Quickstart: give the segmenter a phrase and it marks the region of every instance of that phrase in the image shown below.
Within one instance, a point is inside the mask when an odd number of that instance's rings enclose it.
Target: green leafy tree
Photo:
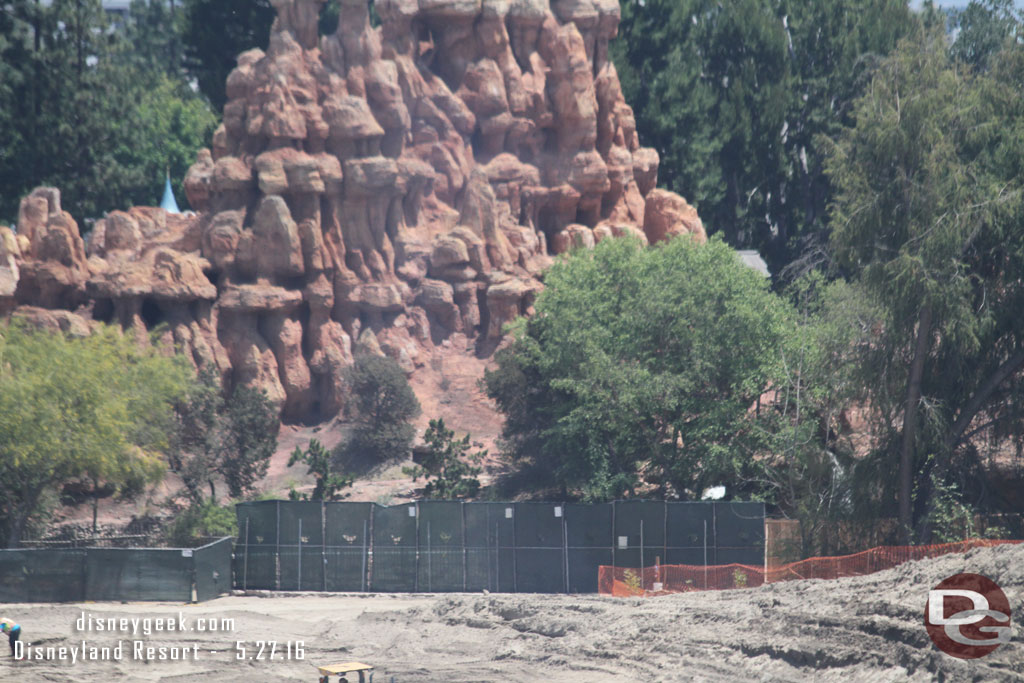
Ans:
[[[276,411],[264,392],[245,386],[238,386],[226,401],[223,397],[219,379],[212,369],[204,367],[186,397],[177,407],[175,436],[168,458],[171,470],[181,476],[188,497],[193,504],[200,504],[207,500],[204,490],[209,488],[209,501],[217,502],[216,484],[219,480],[224,482],[230,497],[239,498],[253,491],[255,485],[266,473],[270,459],[276,449],[279,422]]]
[[[343,497],[340,492],[353,484],[353,477],[331,471],[332,467],[332,454],[318,440],[312,439],[304,452],[298,445],[291,455],[288,463],[289,467],[302,463],[307,465],[307,473],[313,475],[316,483],[311,495],[299,494],[293,489],[290,493],[290,497],[295,500],[334,501]]]
[[[421,412],[420,405],[402,369],[393,359],[369,354],[357,355],[352,366],[346,370],[345,379],[351,393],[350,408],[353,427],[350,437],[339,446],[338,455],[343,462],[352,462],[362,459],[376,464],[406,457],[410,450],[416,431],[411,423]]]
[[[99,0],[57,0],[48,6],[26,0],[14,0],[0,15],[0,55],[5,85],[0,88],[0,108],[8,125],[0,126],[0,183],[6,190],[0,198],[0,218],[13,222],[20,198],[40,184],[59,186],[65,206],[86,230],[85,219],[135,204],[158,203],[165,171],[173,170],[178,180],[215,127],[215,117],[204,102],[188,88],[179,69],[167,68],[162,56],[150,52],[143,40],[160,31],[153,26],[140,33],[140,20],[129,18],[126,26],[112,25]],[[164,28],[165,33],[174,34],[173,24]]]
[[[863,409],[872,377],[866,368],[863,350],[873,342],[873,331],[884,315],[872,298],[842,280],[830,282],[816,270],[795,281],[788,292],[795,304],[796,316],[780,349],[781,367],[771,391],[759,398],[750,455],[755,465],[751,470],[753,488],[782,515],[800,520],[802,552],[807,556],[850,552],[832,532],[837,521],[847,525],[874,522],[880,502],[877,474],[857,452],[857,433],[850,427],[849,416]]]
[[[188,71],[197,82],[200,90],[208,99],[215,111],[221,111],[226,101],[225,89],[227,77],[236,64],[236,57],[244,51],[255,48],[266,48],[269,42],[270,29],[275,17],[275,12],[269,0],[184,0],[183,39]]]
[[[980,71],[987,70],[993,57],[1000,52],[1010,38],[1019,37],[1021,24],[1021,14],[1015,8],[1012,0],[973,0],[964,8],[956,12],[951,18],[951,26],[957,30],[957,37],[950,49],[950,53],[953,58]]]
[[[514,343],[496,355],[497,369],[485,373],[486,391],[505,415],[505,452],[529,476],[532,487],[559,487],[566,496],[570,489],[593,501],[633,495],[641,484],[654,485],[664,496],[695,497],[708,485],[740,483],[739,473],[749,466],[750,411],[778,374],[778,353],[791,312],[783,300],[770,292],[765,278],[742,264],[736,254],[718,238],[702,246],[682,237],[647,249],[628,239],[605,240],[591,251],[577,253],[553,266],[545,276],[545,289],[536,302],[537,315],[516,325]]]
[[[168,527],[166,534],[168,541],[174,545],[187,547],[195,544],[197,540],[210,537],[238,536],[237,521],[233,505],[219,505],[213,501],[207,501],[190,506],[176,515]]]
[[[470,437],[468,433],[461,439],[456,439],[454,431],[446,428],[443,419],[430,420],[428,428],[424,435],[425,449],[421,452],[418,465],[410,468],[403,468],[403,472],[415,481],[421,477],[428,480],[424,488],[424,493],[427,498],[446,500],[456,500],[476,496],[480,489],[480,481],[476,478],[483,470],[476,465],[486,456],[486,450],[469,453]]]
[[[32,517],[47,513],[40,507],[46,493],[73,481],[103,482],[120,491],[131,491],[158,480],[165,469],[159,455],[167,448],[175,400],[185,392],[188,371],[180,359],[169,359],[141,349],[117,330],[100,327],[91,336],[81,339],[35,331],[15,322],[0,329],[0,515],[4,524],[4,539],[9,547],[16,547]]]
[[[895,494],[904,541],[913,538],[916,522],[928,518],[932,473],[965,491],[979,470],[973,437],[982,432],[1020,442],[1021,423],[1014,408],[1021,398],[1018,374],[1024,363],[1024,323],[1019,313],[1024,302],[1024,245],[1020,177],[1024,153],[1019,85],[1024,82],[1024,58],[1019,47],[1000,55],[991,76],[972,74],[949,60],[942,28],[922,29],[883,62],[856,107],[855,126],[844,131],[831,153],[827,167],[837,192],[832,207],[832,249],[838,261],[885,312],[865,360],[874,375],[869,398],[874,411],[876,443],[872,456],[881,471],[899,470],[895,492],[890,486],[891,477],[878,477],[879,484]],[[917,538],[927,538],[927,528],[917,527]]]
[[[140,70],[157,72],[179,81],[184,74],[184,47],[182,39],[184,24],[184,10],[181,0],[132,0],[121,30],[130,48],[124,57]]]
[[[661,156],[659,182],[693,201],[710,231],[720,232],[731,245],[760,248],[774,273],[805,252],[818,259],[824,242],[830,186],[823,170],[823,155],[814,138],[834,134],[849,121],[850,105],[862,86],[865,67],[890,51],[915,22],[904,0],[836,0],[828,2],[787,2],[783,0],[648,0],[642,3],[621,0],[620,37],[609,47],[627,100],[634,108],[641,143],[655,147]]]

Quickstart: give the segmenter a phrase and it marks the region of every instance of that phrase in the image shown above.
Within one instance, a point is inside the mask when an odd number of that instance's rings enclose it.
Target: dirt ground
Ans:
[[[751,589],[625,599],[596,596],[461,594],[433,595],[317,595],[230,596],[196,606],[165,603],[5,604],[3,613],[23,625],[25,641],[42,647],[111,646],[124,641],[124,661],[71,662],[0,660],[0,681],[317,681],[314,665],[355,659],[377,665],[376,683],[419,681],[746,681],[1024,681],[1024,643],[1019,623],[1024,616],[1024,545],[989,548],[918,562],[868,576],[834,581],[794,581]],[[964,571],[985,574],[1004,589],[1014,611],[1013,640],[983,659],[966,661],[943,655],[931,643],[922,624],[927,591],[947,576]],[[183,617],[191,631],[134,636],[130,622],[124,632],[76,631],[76,622],[83,614],[94,619]],[[146,647],[198,647],[197,661],[133,661],[133,640],[143,640]],[[199,632],[200,619],[233,619],[225,632]],[[260,660],[257,641],[277,641],[273,660],[267,644]],[[246,659],[237,660],[237,641],[242,641]],[[294,649],[295,641],[303,641],[302,660]]]

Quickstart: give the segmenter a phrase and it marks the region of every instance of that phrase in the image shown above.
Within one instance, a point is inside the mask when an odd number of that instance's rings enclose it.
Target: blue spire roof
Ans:
[[[170,213],[178,214],[180,211],[174,195],[172,189],[168,173],[166,177],[164,192],[160,205],[160,207]]]

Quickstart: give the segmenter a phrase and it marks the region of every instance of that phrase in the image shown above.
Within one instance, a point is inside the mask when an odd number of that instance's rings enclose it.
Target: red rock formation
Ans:
[[[342,0],[338,33],[319,39],[316,24],[323,0],[272,0],[278,13],[267,49],[244,52],[228,79],[223,122],[186,176],[185,187],[196,217],[172,216],[148,207],[113,212],[95,225],[88,250],[54,190],[39,189],[23,201],[17,236],[0,232],[0,303],[83,310],[96,319],[115,320],[139,333],[165,322],[164,339],[187,350],[197,365],[213,364],[227,381],[263,387],[289,419],[323,419],[343,407],[345,390],[340,378],[356,347],[391,355],[410,372],[427,362],[434,347],[459,334],[486,352],[501,339],[503,324],[528,311],[552,254],[628,233],[650,241],[685,232],[705,238],[699,217],[683,198],[655,188],[658,153],[640,147],[632,111],[625,101],[607,48],[620,20],[618,0],[418,0],[376,0],[383,26],[371,28],[366,0]]]

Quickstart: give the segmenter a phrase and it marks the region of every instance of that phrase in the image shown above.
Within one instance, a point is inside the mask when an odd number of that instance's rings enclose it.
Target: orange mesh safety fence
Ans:
[[[970,539],[954,543],[914,546],[880,546],[851,555],[831,557],[814,557],[765,570],[763,567],[737,564],[707,566],[695,565],[667,565],[647,567],[642,569],[606,566],[599,566],[598,589],[600,594],[622,597],[633,596],[645,596],[701,590],[715,590],[754,587],[773,582],[798,579],[831,579],[869,574],[891,568],[908,561],[937,557],[952,553],[965,552],[974,548],[1024,542],[1019,540]]]

